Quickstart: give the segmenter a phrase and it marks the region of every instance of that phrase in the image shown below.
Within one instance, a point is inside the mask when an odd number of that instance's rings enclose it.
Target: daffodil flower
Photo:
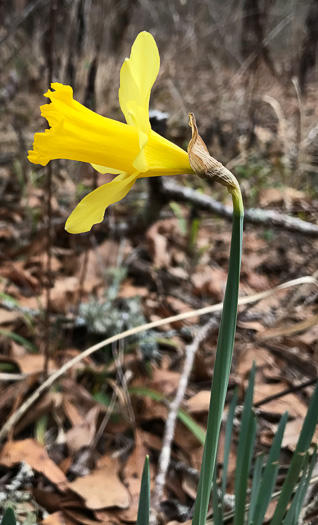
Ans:
[[[35,133],[33,149],[28,157],[31,162],[45,166],[51,159],[68,159],[91,163],[95,169],[101,173],[117,174],[113,181],[103,185],[87,195],[72,212],[66,223],[66,230],[71,233],[79,233],[89,231],[93,225],[102,222],[107,207],[125,196],[138,178],[162,175],[174,175],[193,172],[186,152],[152,130],[149,121],[149,101],[151,89],[159,72],[160,60],[156,42],[149,32],[140,32],[132,46],[130,58],[125,60],[120,73],[119,103],[127,123],[123,123],[101,116],[83,106],[73,98],[72,87],[58,83],[51,83],[51,89],[45,94],[52,102],[41,107],[41,113],[48,121],[50,128],[43,133]]]

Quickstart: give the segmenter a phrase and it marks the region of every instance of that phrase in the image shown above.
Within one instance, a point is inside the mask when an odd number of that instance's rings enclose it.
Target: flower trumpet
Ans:
[[[132,46],[130,58],[125,60],[120,73],[119,103],[127,124],[98,115],[73,99],[72,87],[58,83],[51,83],[51,90],[44,94],[52,103],[41,106],[41,115],[47,119],[51,128],[42,133],[35,133],[33,150],[29,151],[28,159],[33,163],[45,166],[52,159],[68,159],[91,163],[99,173],[109,173],[117,175],[112,182],[102,185],[90,193],[79,203],[66,222],[66,230],[70,233],[79,233],[89,231],[93,225],[102,222],[107,207],[125,196],[138,178],[165,175],[174,175],[193,172],[186,152],[151,129],[149,118],[149,101],[151,89],[159,72],[160,60],[156,42],[149,32],[140,32]]]

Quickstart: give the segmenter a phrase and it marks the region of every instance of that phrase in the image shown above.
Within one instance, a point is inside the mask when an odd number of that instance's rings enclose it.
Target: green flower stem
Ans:
[[[193,525],[205,525],[207,513],[211,492],[212,481],[216,459],[221,422],[230,373],[236,326],[242,244],[244,211],[242,197],[238,187],[232,194],[233,206],[233,220],[229,267],[228,276],[224,299],[223,311],[220,326],[212,384],[206,436],[198,490],[194,508]]]

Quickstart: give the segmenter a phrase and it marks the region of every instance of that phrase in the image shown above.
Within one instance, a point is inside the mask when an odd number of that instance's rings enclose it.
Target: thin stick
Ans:
[[[245,223],[249,223],[269,227],[281,228],[287,231],[296,232],[304,236],[313,237],[318,237],[318,225],[303,220],[296,217],[292,217],[280,212],[273,210],[264,210],[260,208],[251,208],[245,210]],[[229,220],[232,218],[232,208],[219,202],[207,195],[202,194],[195,190],[189,187],[184,187],[171,182],[164,181],[164,193],[168,198],[176,200],[178,202],[188,202],[192,203],[199,208],[210,212]]]
[[[17,423],[30,407],[34,404],[44,391],[48,389],[55,381],[74,366],[86,358],[107,345],[144,331],[159,327],[168,323],[189,319],[193,317],[215,312],[221,311],[223,307],[223,302],[215,305],[209,306],[196,310],[187,312],[148,323],[125,331],[120,334],[117,334],[90,347],[63,365],[58,371],[54,373],[45,380],[17,410],[7,421],[2,428],[0,432],[0,440],[6,437],[11,428]],[[239,297],[238,305],[244,305],[252,303],[268,297],[280,290],[286,289],[303,284],[313,284],[318,286],[318,281],[309,276],[305,276],[282,284],[270,290],[244,297]]]
[[[291,393],[294,393],[305,388],[314,384],[317,382],[317,377],[311,379],[301,383],[298,385],[287,388],[276,394],[271,395],[253,404],[254,407],[257,408],[272,401],[280,398]]]
[[[174,399],[170,404],[169,411],[165,426],[165,430],[163,438],[163,444],[158,463],[158,470],[153,491],[152,506],[152,512],[150,522],[153,525],[157,524],[157,515],[162,496],[171,455],[171,448],[174,436],[178,410],[184,398],[190,375],[193,365],[194,358],[197,350],[202,342],[207,338],[209,334],[217,325],[216,319],[212,318],[209,322],[202,327],[198,332],[192,343],[185,348],[185,360],[176,395]]]
[[[50,162],[47,167],[47,182],[46,186],[47,198],[47,256],[46,279],[46,303],[44,324],[45,326],[45,341],[44,356],[45,354],[43,373],[45,379],[48,377],[48,366],[50,354],[50,329],[51,321],[50,317],[51,301],[51,290],[52,268],[51,254],[52,250],[52,178],[52,166]],[[54,52],[54,45],[56,22],[57,0],[51,0],[50,11],[50,22],[47,47],[48,86],[50,86],[53,80]]]

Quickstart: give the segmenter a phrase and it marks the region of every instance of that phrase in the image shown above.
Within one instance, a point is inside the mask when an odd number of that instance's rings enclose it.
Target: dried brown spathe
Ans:
[[[218,182],[228,188],[229,193],[237,193],[239,190],[239,186],[237,181],[233,174],[219,162],[209,154],[208,150],[201,136],[199,135],[195,117],[193,113],[189,113],[189,124],[192,130],[192,137],[188,146],[188,154],[191,167],[201,178],[209,178]]]

